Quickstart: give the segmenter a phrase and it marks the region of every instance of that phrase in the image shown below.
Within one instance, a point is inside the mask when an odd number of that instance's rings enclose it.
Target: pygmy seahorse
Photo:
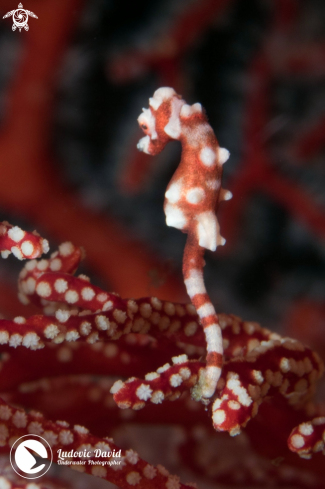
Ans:
[[[170,140],[180,140],[182,147],[181,161],[167,188],[165,195],[164,211],[166,216],[166,224],[188,233],[183,259],[183,272],[186,289],[192,303],[196,309],[205,333],[207,348],[206,369],[201,374],[195,393],[197,399],[208,399],[213,396],[221,373],[223,354],[222,334],[217,315],[206,290],[203,277],[204,258],[204,249],[215,251],[218,245],[223,245],[226,241],[220,234],[219,225],[216,215],[218,203],[223,200],[229,200],[232,196],[230,192],[221,188],[222,166],[228,159],[230,153],[225,149],[220,147],[200,103],[190,106],[171,88],[165,87],[157,89],[149,102],[149,109],[144,109],[138,120],[140,126],[146,135],[138,143],[138,149],[150,155],[157,155]]]

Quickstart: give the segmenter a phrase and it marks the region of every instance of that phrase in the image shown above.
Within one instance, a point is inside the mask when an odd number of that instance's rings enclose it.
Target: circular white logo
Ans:
[[[37,435],[24,435],[15,441],[10,452],[10,462],[15,472],[22,477],[29,479],[35,479],[44,475],[49,469],[52,463],[53,457],[51,447],[45,439]]]

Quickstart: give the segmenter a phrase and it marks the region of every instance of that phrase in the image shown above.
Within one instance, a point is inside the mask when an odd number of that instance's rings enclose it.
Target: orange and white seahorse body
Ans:
[[[157,90],[149,101],[149,109],[144,109],[138,120],[140,126],[147,135],[138,142],[138,149],[151,155],[157,155],[170,140],[179,140],[182,145],[181,161],[166,190],[164,208],[167,225],[179,229],[188,234],[183,260],[183,269],[184,279],[188,294],[199,315],[200,321],[204,329],[207,345],[206,369],[200,376],[196,397],[208,399],[213,396],[221,373],[223,354],[222,334],[217,315],[206,290],[203,277],[204,257],[204,249],[215,251],[218,245],[223,245],[225,241],[220,234],[216,212],[219,201],[231,199],[231,193],[221,188],[222,165],[229,158],[229,152],[219,147],[217,140],[200,103],[190,106],[171,88],[164,87]]]

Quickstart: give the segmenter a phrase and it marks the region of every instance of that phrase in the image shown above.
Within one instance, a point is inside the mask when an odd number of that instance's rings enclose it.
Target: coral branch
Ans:
[[[144,381],[134,378],[129,379],[125,382],[118,381],[112,386],[111,391],[114,395],[114,399],[119,407],[123,409],[131,408],[137,410],[142,409],[148,401],[155,404],[160,404],[166,400],[177,400],[183,392],[194,386],[197,382],[199,371],[205,367],[201,362],[188,360],[186,355],[181,355],[172,359],[174,365],[166,364],[153,372],[147,374]]]
[[[20,384],[17,389],[5,394],[5,400],[10,404],[23,406],[28,410],[33,409],[41,412],[49,419],[62,419],[87,426],[92,433],[98,435],[111,433],[128,420],[132,423],[138,422],[149,425],[166,423],[178,423],[189,427],[198,422],[210,428],[211,424],[204,410],[203,406],[191,400],[189,395],[184,395],[178,400],[173,402],[173,409],[166,409],[164,404],[147,403],[146,408],[138,411],[123,410],[119,409],[112,396],[110,389],[114,381],[106,377],[98,379],[88,375],[67,375],[52,378],[48,376],[39,380]]]
[[[324,368],[322,362],[316,353],[294,340],[284,338],[276,340],[264,341],[244,359],[232,360],[224,366],[222,377],[224,384],[220,391],[220,398],[216,399],[213,405],[213,423],[216,430],[229,431],[232,436],[240,433],[240,428],[246,426],[247,422],[257,414],[259,406],[266,396],[282,395],[290,405],[300,406],[310,399],[314,391],[315,383],[322,375]]]
[[[37,434],[45,438],[52,448],[54,462],[69,459],[68,453],[72,450],[80,456],[74,457],[74,461],[81,463],[76,468],[81,472],[87,473],[107,480],[118,485],[122,489],[127,489],[131,486],[150,488],[154,483],[156,487],[166,487],[170,489],[186,489],[185,485],[180,483],[178,477],[172,475],[162,466],[153,467],[139,457],[137,453],[132,450],[122,450],[110,439],[102,439],[89,434],[88,429],[78,425],[70,427],[69,423],[62,421],[53,422],[45,420],[39,413],[33,413],[27,414],[20,409],[13,408],[0,399],[0,432],[1,452],[6,452],[10,450],[11,441],[27,434]],[[111,459],[106,458],[109,452],[114,455]],[[89,457],[85,457],[85,453],[90,453]],[[95,450],[99,451],[98,456]],[[110,464],[106,464],[109,459]]]
[[[36,258],[49,251],[49,246],[48,241],[42,238],[34,231],[33,233],[27,232],[17,226],[13,226],[5,221],[0,224],[0,249],[2,258],[7,258],[12,252],[18,260]]]
[[[54,252],[49,259],[42,259],[41,261],[37,262],[33,260],[27,263],[20,273],[18,282],[19,298],[25,304],[31,302],[40,307],[41,305],[40,296],[35,293],[37,279],[45,272],[49,270],[53,272],[58,272],[58,271],[69,274],[73,274],[76,270],[84,256],[83,248],[76,247],[71,243],[67,242],[60,245],[58,251]]]
[[[312,455],[318,452],[325,454],[324,449],[325,417],[318,417],[306,422],[302,423],[292,431],[288,440],[288,445],[291,450],[297,453],[300,457],[310,459]]]

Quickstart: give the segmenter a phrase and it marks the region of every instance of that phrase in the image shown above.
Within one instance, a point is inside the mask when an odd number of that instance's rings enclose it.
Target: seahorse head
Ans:
[[[155,155],[162,151],[166,144],[172,139],[179,139],[181,131],[179,115],[182,107],[185,103],[181,96],[177,95],[174,89],[167,87],[162,87],[155,91],[153,97],[149,99],[149,109],[144,109],[138,120],[139,125],[146,135],[146,136],[139,141],[137,146],[139,150],[151,155]]]

